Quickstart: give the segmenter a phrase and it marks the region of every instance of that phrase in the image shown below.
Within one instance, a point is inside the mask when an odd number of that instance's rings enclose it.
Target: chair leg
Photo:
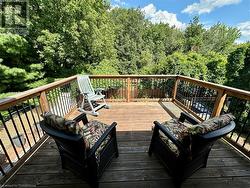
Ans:
[[[111,106],[107,104],[105,99],[103,97],[103,103],[105,104],[104,108],[107,109],[111,108],[109,107]]]
[[[148,155],[151,156],[152,156],[152,149],[150,145],[148,152]]]
[[[117,142],[116,129],[116,128],[115,126],[112,132],[112,136],[114,137],[114,145],[116,152],[115,150],[116,154],[115,152],[115,157],[118,158],[119,156],[119,154]]]
[[[153,141],[152,139],[149,147],[148,154],[150,156],[152,156],[153,150]]]
[[[94,111],[94,109],[91,114],[94,116],[97,116],[95,117],[99,116],[99,113]]]
[[[100,182],[97,181],[89,183],[90,187],[93,188],[99,188],[99,183]]]
[[[174,182],[174,187],[177,188],[181,188],[181,186],[183,182],[184,181],[177,179],[172,180],[174,181],[173,184]]]

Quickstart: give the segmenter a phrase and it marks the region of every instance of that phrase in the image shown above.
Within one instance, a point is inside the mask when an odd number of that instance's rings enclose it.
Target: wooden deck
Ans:
[[[126,188],[130,187],[143,188],[157,188],[174,187],[170,177],[168,175],[159,161],[154,156],[148,157],[147,152],[151,137],[151,128],[153,120],[165,121],[172,117],[166,112],[171,110],[171,115],[178,116],[180,110],[171,103],[165,103],[165,108],[160,104],[156,102],[152,103],[111,103],[112,108],[108,110],[101,110],[99,118],[95,118],[107,123],[114,121],[118,122],[118,141],[120,154],[119,158],[113,160],[111,164],[106,170],[100,180],[100,187],[111,188]],[[210,154],[207,168],[201,170],[196,173],[183,184],[183,188],[187,187],[190,188],[201,187],[205,188],[210,187],[233,187],[250,188],[250,162],[238,153],[232,148],[220,141],[218,141],[214,146]],[[61,169],[60,158],[55,144],[52,139],[48,139],[46,143],[35,153],[13,177],[7,182],[6,187],[84,187],[89,187],[84,181],[78,178],[70,172]]]

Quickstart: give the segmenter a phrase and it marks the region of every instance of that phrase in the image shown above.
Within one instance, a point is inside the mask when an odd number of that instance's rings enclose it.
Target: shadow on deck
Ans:
[[[117,132],[120,156],[112,161],[111,165],[107,169],[100,180],[100,187],[106,187],[110,188],[115,187],[126,187],[147,188],[174,187],[172,181],[159,161],[154,156],[148,157],[147,152],[151,137],[151,128],[153,120],[165,121],[171,118],[167,111],[171,110],[171,115],[178,116],[181,111],[172,103],[164,103],[165,108],[162,108],[163,104],[145,102],[147,103],[111,103],[112,107],[110,110],[101,110],[99,118],[93,118],[108,123],[115,121],[119,124]],[[68,171],[61,169],[60,158],[56,145],[52,139],[48,139],[44,145],[35,153],[13,177],[7,182],[6,187],[85,187],[89,187],[84,181],[78,178]],[[196,173],[183,184],[183,188],[188,187],[236,187],[250,187],[250,162],[238,153],[232,148],[219,140],[214,146],[209,157],[207,168],[201,170]]]

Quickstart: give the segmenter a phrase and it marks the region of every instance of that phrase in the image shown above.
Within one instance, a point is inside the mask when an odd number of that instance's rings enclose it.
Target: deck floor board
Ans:
[[[117,134],[119,151],[120,153],[119,158],[113,160],[111,164],[106,170],[100,180],[100,188],[125,188],[129,187],[144,188],[153,188],[174,187],[171,177],[166,172],[159,160],[155,156],[149,157],[147,153],[152,133],[151,129],[153,120],[165,121],[171,118],[169,114],[164,110],[160,104],[156,103],[112,103],[112,108],[109,110],[104,110],[100,111],[100,116],[96,118],[90,117],[90,119],[97,119],[104,122],[109,123],[115,120],[118,124]],[[182,188],[192,188],[201,187],[205,188],[212,187],[225,187],[229,188],[233,187],[250,188],[250,162],[229,146],[222,141],[217,141],[213,147],[208,160],[207,168],[202,169],[184,182]],[[39,187],[43,188],[47,187],[58,188],[79,187],[88,188],[89,186],[83,181],[67,170],[61,170],[61,164],[60,157],[53,139],[48,139],[44,145],[35,153],[11,179],[7,182],[6,187]],[[173,112],[179,112],[176,108]],[[141,117],[138,119],[136,113]],[[174,114],[177,116],[180,114]]]

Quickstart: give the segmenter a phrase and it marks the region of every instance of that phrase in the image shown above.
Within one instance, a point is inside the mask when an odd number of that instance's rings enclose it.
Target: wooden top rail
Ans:
[[[187,81],[198,85],[206,88],[213,89],[218,91],[222,91],[226,94],[240,98],[247,100],[250,100],[250,91],[243,90],[227,86],[222,85],[209,82],[196,79],[184,76],[177,76],[177,79]]]
[[[91,75],[88,77],[93,78],[111,78],[109,79],[116,78],[167,78],[181,80],[188,81],[188,82],[196,84],[200,86],[219,91],[219,92],[247,100],[250,100],[250,92],[248,91],[243,90],[217,84],[188,77],[184,76],[176,75]],[[75,75],[46,85],[33,89],[29,90],[8,98],[0,100],[0,110],[4,110],[9,107],[28,99],[37,96],[39,96],[41,92],[44,92],[49,91],[57,87],[59,87],[77,79],[77,75]]]
[[[41,92],[44,92],[49,91],[55,88],[59,87],[68,83],[76,79],[78,77],[76,76],[72,76],[49,84],[36,88],[28,90],[19,94],[9,97],[8,97],[5,99],[1,99],[0,102],[0,110],[4,110],[11,106],[12,106],[26,100],[36,96],[39,96]]]
[[[89,75],[90,78],[170,78],[174,79],[178,76],[176,75]]]

